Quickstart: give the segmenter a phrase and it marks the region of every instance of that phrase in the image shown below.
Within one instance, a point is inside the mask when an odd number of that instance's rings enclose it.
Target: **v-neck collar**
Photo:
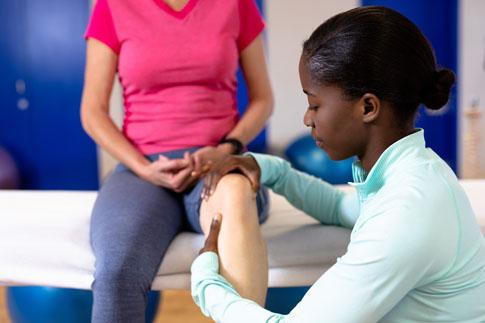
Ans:
[[[179,11],[175,10],[170,6],[163,0],[154,0],[158,6],[168,14],[176,18],[181,19],[185,18],[192,10],[195,7],[196,3],[200,0],[188,0],[184,7]]]

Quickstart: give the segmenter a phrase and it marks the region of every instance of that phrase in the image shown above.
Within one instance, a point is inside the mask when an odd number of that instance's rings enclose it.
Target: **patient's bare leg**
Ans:
[[[264,307],[268,281],[268,267],[266,245],[262,238],[258,221],[255,194],[252,190],[248,178],[238,174],[227,174],[220,180],[215,191],[209,199],[202,202],[200,214],[201,227],[207,237],[213,216],[218,212],[222,214],[222,225],[219,237],[219,251],[221,267],[221,274],[232,283],[241,296],[253,300]]]

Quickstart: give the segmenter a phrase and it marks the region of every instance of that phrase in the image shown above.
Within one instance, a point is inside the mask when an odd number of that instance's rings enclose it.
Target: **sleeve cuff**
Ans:
[[[249,152],[248,152],[243,155],[249,155],[253,157],[255,159],[259,166],[261,171],[261,176],[260,180],[261,184],[266,185],[267,185],[270,177],[271,177],[270,170],[268,169],[270,161],[268,161],[268,157],[274,157],[265,154],[261,154]]]
[[[194,261],[191,267],[191,271],[192,275],[200,273],[208,272],[213,273],[218,273],[219,271],[219,265],[218,256],[216,253],[212,252],[205,252],[201,254],[194,260]]]

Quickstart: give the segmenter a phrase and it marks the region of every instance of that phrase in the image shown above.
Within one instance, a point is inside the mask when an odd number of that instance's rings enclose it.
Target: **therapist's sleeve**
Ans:
[[[330,184],[320,179],[295,169],[286,161],[279,157],[263,154],[249,153],[257,162],[261,170],[261,183],[271,189],[276,193],[283,195],[292,205],[325,224],[341,226],[349,228],[353,227],[359,215],[359,204],[356,192],[346,193],[334,187]]]
[[[217,253],[209,252],[205,252],[198,256],[192,265],[191,290],[194,301],[200,307],[203,314],[213,319],[217,322],[244,323],[251,322],[284,322],[284,315],[276,314],[264,309],[255,302],[242,298],[225,278],[218,274],[219,269]]]
[[[432,256],[437,250],[430,250],[423,242],[424,237],[417,229],[413,232],[390,226],[389,220],[376,217],[356,234],[349,246],[348,252],[313,285],[298,305],[286,316],[273,313],[262,308],[254,302],[241,298],[230,284],[221,276],[217,274],[217,255],[213,253],[202,254],[194,263],[192,269],[192,292],[195,300],[205,314],[210,316],[218,322],[255,322],[337,322],[341,323],[376,322],[386,315],[392,308],[432,270],[433,262]]]
[[[408,224],[405,219],[411,217],[409,213],[396,211],[396,213],[383,216],[377,215],[370,219],[353,233],[347,252],[313,285],[301,301],[288,315],[288,320],[292,322],[337,322],[342,323],[365,322],[378,322],[406,296],[410,291],[423,283],[424,277],[433,277],[435,261],[434,257],[439,257],[439,247],[428,243],[430,231],[414,225],[412,220]]]

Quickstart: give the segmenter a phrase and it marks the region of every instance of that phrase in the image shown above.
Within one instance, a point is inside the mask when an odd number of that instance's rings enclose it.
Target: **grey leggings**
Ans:
[[[202,189],[202,181],[192,189],[180,194],[152,184],[141,179],[123,165],[119,165],[100,189],[91,218],[91,242],[96,259],[94,279],[92,287],[94,299],[92,313],[92,323],[111,323],[124,322],[133,323],[145,321],[144,315],[148,292],[167,248],[176,235],[183,230],[201,232],[199,221],[200,197]],[[258,193],[257,204],[260,223],[267,218],[267,191],[263,189]],[[162,154],[172,158],[181,158],[186,150],[180,150]],[[157,158],[158,154],[146,156],[153,160]]]

